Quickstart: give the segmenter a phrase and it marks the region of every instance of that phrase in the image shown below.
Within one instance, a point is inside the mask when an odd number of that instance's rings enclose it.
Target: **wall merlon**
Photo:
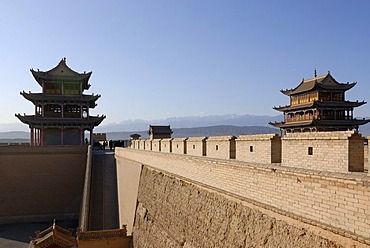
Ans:
[[[248,162],[257,163],[275,163],[290,167],[303,168],[312,170],[336,172],[362,172],[369,167],[365,162],[369,164],[368,155],[368,146],[365,147],[364,142],[368,142],[358,132],[352,131],[337,131],[333,132],[317,132],[295,133],[288,133],[282,138],[276,134],[242,135],[238,137],[230,136],[194,137],[168,139],[160,141],[156,140],[142,140],[131,148],[160,151],[163,147],[162,143],[166,146],[163,152],[181,154],[187,154],[195,156],[205,156],[223,159],[235,159]]]

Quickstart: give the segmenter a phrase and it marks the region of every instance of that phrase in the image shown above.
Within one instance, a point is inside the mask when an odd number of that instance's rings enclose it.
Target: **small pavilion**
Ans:
[[[173,132],[170,127],[170,125],[166,126],[150,125],[149,128],[148,133],[150,137],[151,140],[156,139],[172,138],[171,137],[171,136]]]

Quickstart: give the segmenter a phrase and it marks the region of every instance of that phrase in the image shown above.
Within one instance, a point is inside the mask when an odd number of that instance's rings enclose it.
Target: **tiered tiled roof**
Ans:
[[[56,67],[48,71],[40,71],[38,70],[36,71],[32,69],[30,70],[32,74],[41,87],[43,82],[44,81],[51,80],[49,81],[56,80],[71,79],[75,80],[82,81],[83,90],[84,89],[89,89],[90,85],[88,82],[92,72],[85,73],[79,73],[74,71],[66,65],[66,60],[67,59],[63,58]]]
[[[317,77],[316,77],[306,80],[303,79],[302,81],[296,88],[292,89],[281,90],[282,93],[289,96],[313,90],[313,89],[318,88],[330,90],[343,90],[345,91],[350,89],[356,85],[356,83],[339,83],[333,78],[329,72],[327,74]]]

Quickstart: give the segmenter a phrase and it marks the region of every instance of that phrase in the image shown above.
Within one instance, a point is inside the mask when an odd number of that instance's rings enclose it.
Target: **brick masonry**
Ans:
[[[202,156],[206,156],[206,141],[207,137],[191,137],[186,140],[186,151],[188,155]]]
[[[223,247],[227,248],[242,247],[329,247],[367,247],[367,246],[321,229],[280,215],[230,196],[186,180],[149,167],[144,166],[141,176],[138,197],[138,204],[133,235],[135,247],[193,247],[206,248]]]
[[[186,148],[186,144],[187,138],[173,138],[172,143],[172,153],[177,154],[187,154]]]
[[[251,163],[234,160],[222,160],[203,157],[183,155],[117,148],[116,153],[119,153],[122,160],[117,164],[129,160],[147,166],[155,170],[163,171],[183,180],[197,184],[209,189],[218,191],[280,214],[318,227],[364,243],[370,244],[370,235],[368,231],[370,227],[370,192],[369,188],[370,182],[370,177],[363,173],[343,173],[325,172],[298,168],[294,168],[275,165]],[[200,203],[193,205],[189,202],[187,209],[202,207]],[[157,197],[155,191],[157,186],[153,186],[153,197]],[[161,215],[154,218],[162,219]],[[160,184],[159,178],[155,183]],[[143,209],[149,207],[144,205]]]
[[[161,144],[162,140],[160,139],[152,139],[154,140],[150,140],[152,146],[152,150],[155,151],[161,151]]]
[[[352,131],[347,131],[345,132],[328,132],[306,133],[289,133],[282,138],[282,165],[292,167],[312,169],[323,171],[341,172],[356,171],[364,171],[364,140],[361,135]]]
[[[229,136],[196,137],[186,138],[141,140],[139,146],[135,141],[133,147],[137,149],[159,151],[163,148],[162,143],[165,142],[169,147],[164,151],[179,154],[186,154],[196,156],[205,156],[213,158],[228,159],[235,159],[247,162],[260,163],[276,163],[291,167],[324,171],[339,172],[363,172],[368,169],[368,145],[365,146],[366,140],[359,133],[352,131],[340,131],[336,132],[322,132],[288,133],[282,138],[275,134],[245,135],[240,135],[239,137]]]
[[[223,159],[235,159],[236,147],[235,136],[216,136],[212,137],[209,137],[206,142],[206,153],[208,157],[218,158]]]
[[[261,134],[259,135],[240,135],[236,141],[236,159],[243,161],[261,163],[281,163],[281,138],[275,134]]]
[[[162,139],[161,142],[161,151],[164,152],[172,152],[172,140],[174,139],[170,138],[168,139]]]

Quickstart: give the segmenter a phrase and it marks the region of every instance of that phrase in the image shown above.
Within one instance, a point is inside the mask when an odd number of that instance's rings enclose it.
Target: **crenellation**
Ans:
[[[166,139],[162,139],[161,142],[161,150],[162,152],[166,152],[171,153],[172,151],[172,142],[173,138],[164,138]]]

